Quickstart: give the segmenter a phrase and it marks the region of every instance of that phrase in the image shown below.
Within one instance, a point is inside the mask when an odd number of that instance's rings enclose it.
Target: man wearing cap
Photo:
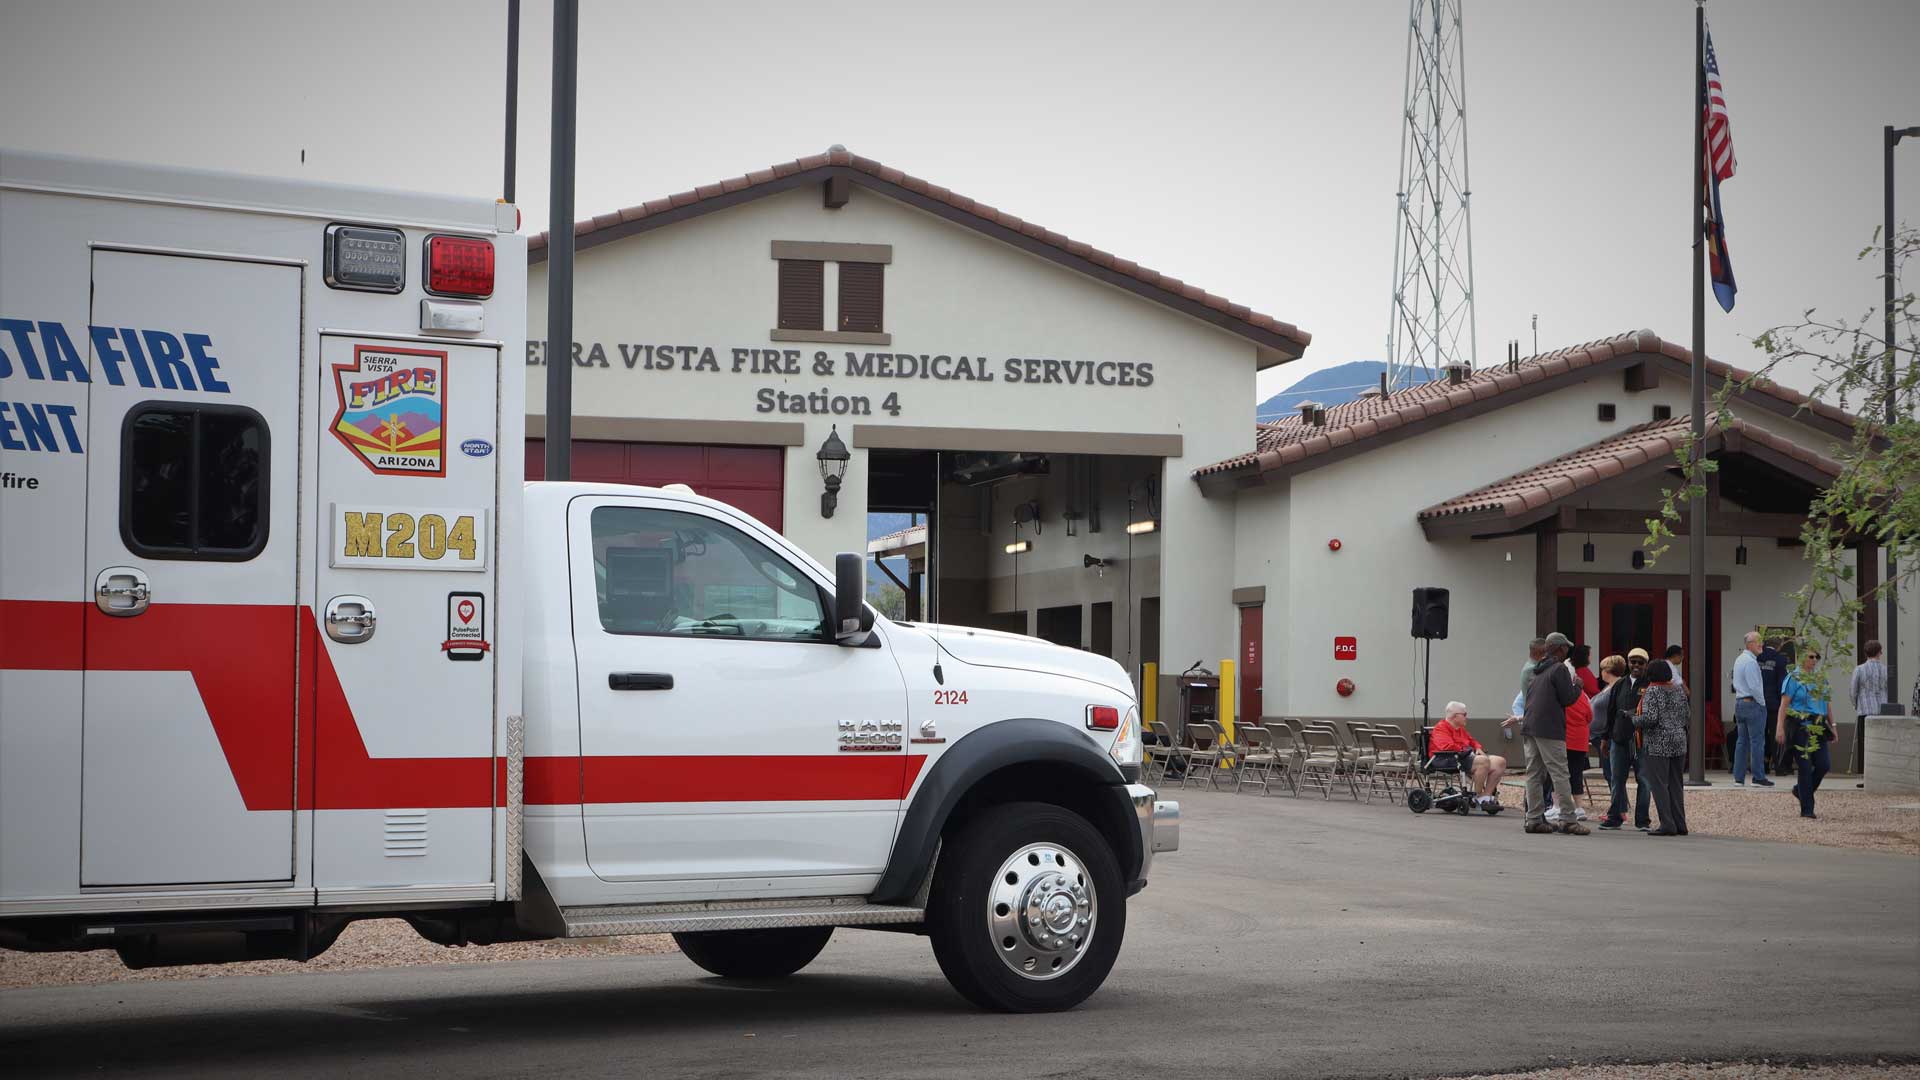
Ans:
[[[1624,823],[1629,804],[1626,792],[1627,772],[1632,769],[1636,781],[1636,793],[1633,803],[1634,826],[1643,830],[1650,829],[1650,792],[1643,769],[1644,760],[1633,723],[1640,697],[1646,686],[1646,669],[1650,658],[1646,649],[1635,647],[1628,652],[1628,675],[1617,682],[1608,703],[1608,735],[1612,772],[1610,779],[1611,799],[1607,816],[1600,827],[1607,830],[1620,829]]]
[[[1532,678],[1525,688],[1521,734],[1526,757],[1526,782],[1527,802],[1523,829],[1528,833],[1564,832],[1575,835],[1588,835],[1589,829],[1569,814],[1553,825],[1546,820],[1546,784],[1550,777],[1555,790],[1572,792],[1567,766],[1566,739],[1567,711],[1581,691],[1565,661],[1573,644],[1563,633],[1555,632],[1545,638],[1546,655],[1533,669]]]

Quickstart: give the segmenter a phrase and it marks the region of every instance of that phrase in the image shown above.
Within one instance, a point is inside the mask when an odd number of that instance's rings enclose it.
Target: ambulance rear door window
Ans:
[[[266,545],[270,438],[265,419],[254,410],[235,406],[157,402],[140,405],[129,412],[123,425],[120,521],[122,539],[131,553],[147,558],[244,562],[257,556]]]

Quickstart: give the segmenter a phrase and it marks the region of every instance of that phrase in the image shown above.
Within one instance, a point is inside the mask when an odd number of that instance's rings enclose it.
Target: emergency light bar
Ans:
[[[432,235],[427,238],[425,245],[425,290],[432,295],[485,298],[491,295],[494,286],[495,254],[492,242],[487,239],[449,235]]]
[[[405,237],[399,229],[339,224],[331,224],[325,230],[324,259],[324,279],[330,288],[397,293],[404,289]]]

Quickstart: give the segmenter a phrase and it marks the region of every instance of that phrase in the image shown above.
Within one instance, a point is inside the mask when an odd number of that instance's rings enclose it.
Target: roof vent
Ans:
[[[1379,387],[1369,387],[1360,391],[1357,395],[1358,398],[1364,400],[1372,400],[1381,397],[1383,392]]]
[[[846,152],[847,148],[842,144],[838,143],[833,143],[828,149],[828,153],[837,152]]]
[[[1303,423],[1317,427],[1324,426],[1326,421],[1326,411],[1324,406],[1317,402],[1309,401],[1301,401],[1297,407]]]
[[[1448,385],[1457,386],[1464,384],[1471,373],[1471,369],[1466,363],[1452,363],[1445,366],[1445,371]]]

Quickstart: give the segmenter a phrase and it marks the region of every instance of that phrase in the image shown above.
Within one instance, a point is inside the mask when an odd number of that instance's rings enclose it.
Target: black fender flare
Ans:
[[[1112,796],[1118,811],[1131,824],[1134,810],[1126,791],[1126,780],[1117,763],[1077,729],[1059,722],[1035,718],[1014,718],[986,724],[948,746],[928,772],[906,810],[887,865],[870,898],[875,903],[905,903],[917,894],[926,879],[944,829],[956,805],[977,783],[1008,766],[1049,763],[1078,774]],[[1143,860],[1139,831],[1130,825],[1119,832],[1125,839],[1117,854],[1125,881],[1136,876]]]

